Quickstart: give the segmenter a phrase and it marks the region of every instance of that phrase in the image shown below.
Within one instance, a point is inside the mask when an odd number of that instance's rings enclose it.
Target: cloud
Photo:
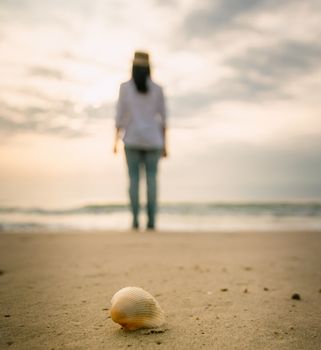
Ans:
[[[61,80],[64,78],[64,75],[60,70],[46,67],[44,66],[34,66],[29,69],[29,71],[30,75],[34,76],[38,76],[47,78],[51,78]]]
[[[298,80],[314,71],[321,68],[321,45],[317,42],[304,42],[288,40],[276,44],[272,46],[260,48],[251,48],[243,54],[225,60],[223,63],[233,70],[235,77],[222,79],[217,85],[216,89],[221,91],[215,98],[228,99],[235,99],[252,100],[255,102],[262,99],[273,98],[289,98],[290,96],[286,91],[287,85],[294,80]]]
[[[2,137],[8,137],[20,133],[29,132],[37,134],[53,134],[58,136],[69,137],[81,136],[85,135],[84,131],[72,129],[67,123],[57,123],[57,119],[53,113],[38,107],[33,107],[22,110],[12,109],[8,108],[0,114],[0,133]]]
[[[290,1],[284,0],[279,1],[275,0],[216,0],[195,3],[194,10],[190,12],[182,22],[181,30],[173,40],[181,50],[189,50],[196,55],[203,55],[211,58],[216,71],[204,70],[198,73],[213,77],[212,83],[206,80],[208,84],[194,93],[190,91],[172,98],[171,105],[176,115],[187,115],[192,117],[209,109],[217,102],[226,101],[241,101],[253,104],[274,100],[287,100],[308,94],[308,90],[304,85],[292,88],[295,82],[299,83],[321,68],[321,46],[319,40],[319,32],[315,24],[321,15],[317,10],[321,8],[319,1],[309,0],[303,3],[297,0]],[[295,16],[293,28],[287,24],[289,16]],[[224,74],[218,79],[214,72],[221,70]],[[183,113],[175,112],[183,109]],[[311,32],[310,37],[305,33]]]
[[[177,121],[177,118],[182,119],[192,118],[196,116],[199,118],[199,114],[203,110],[208,108],[215,100],[213,93],[208,91],[199,92],[184,94],[172,97],[170,97],[168,101],[170,114],[174,116]]]
[[[310,16],[318,13],[321,9],[319,0],[307,0],[303,2],[300,0],[288,0],[284,1],[272,0],[207,0],[197,3],[193,10],[183,19],[181,30],[185,38],[192,39],[196,38],[207,41],[209,36],[213,37],[218,34],[227,30],[244,30],[260,31],[258,24],[254,19],[263,14],[269,14],[276,19],[280,14],[285,18],[284,27],[285,31],[290,31],[291,29],[287,24],[289,20],[288,16],[289,10],[294,9],[294,15],[300,10],[303,18],[306,18],[306,25],[309,25]]]
[[[29,124],[23,123],[19,123],[15,121],[14,121],[10,118],[5,118],[7,117],[0,116],[0,128],[1,134],[15,133],[18,131],[32,129],[35,127],[34,123],[27,123]]]
[[[69,100],[58,100],[45,97],[45,101],[47,106],[33,105],[17,107],[0,101],[0,134],[8,137],[18,133],[29,132],[41,134],[55,134],[64,137],[80,137],[85,136],[91,133],[91,128],[98,123],[103,123],[114,117],[114,105],[110,103],[103,104],[97,107],[91,106],[87,106],[79,110],[75,104]],[[39,97],[44,97],[40,93]]]
[[[176,0],[154,0],[156,5],[162,6],[177,7],[178,5],[178,1]]]
[[[288,85],[303,78],[317,70],[321,69],[321,46],[319,42],[306,42],[290,40],[286,40],[271,46],[251,48],[245,52],[228,58],[223,59],[222,65],[230,69],[232,73],[228,76],[224,77],[205,88],[202,92],[188,93],[180,96],[176,96],[171,99],[171,105],[175,115],[190,116],[194,116],[207,109],[216,102],[227,101],[244,101],[248,103],[258,103],[265,101],[277,99],[281,100],[291,99],[295,97],[287,90]],[[303,89],[301,93],[306,93]]]
[[[282,41],[272,46],[260,48],[251,48],[243,55],[236,57],[227,59],[224,63],[238,71],[244,72],[248,74],[252,73],[256,73],[262,77],[266,77],[281,80],[311,71],[315,68],[321,67],[321,46],[319,41],[311,42],[303,42],[292,40]]]
[[[280,16],[286,19],[287,7],[299,1],[271,0],[218,0],[198,2],[189,1],[189,5],[182,5],[185,1],[173,0],[162,1],[154,0],[151,20],[158,26],[157,18],[162,25],[162,11],[173,12],[170,7],[184,9],[180,14],[173,14],[174,24],[183,23],[183,30],[190,39],[196,37],[204,40],[204,50],[197,51],[188,45],[184,49],[191,57],[204,55],[205,66],[187,65],[192,71],[186,75],[182,90],[169,97],[169,113],[177,120],[206,118],[211,108],[215,103],[223,101],[242,101],[248,103],[254,103],[274,99],[288,99],[293,97],[287,88],[288,84],[319,68],[321,46],[318,42],[281,39],[276,29],[267,44],[258,36],[247,46],[239,49],[235,43],[245,40],[242,24],[249,23],[247,30],[256,31],[256,24],[250,20],[258,14],[271,13],[278,7],[283,6]],[[102,41],[98,34],[105,34],[101,14],[110,7],[114,10],[108,13],[123,13],[127,2],[122,0],[119,8],[116,0],[106,5],[104,1],[96,0],[92,2],[71,0],[65,8],[62,0],[56,3],[26,0],[9,2],[4,7],[26,19],[27,27],[33,35],[39,33],[38,25],[53,34],[60,30],[59,19],[66,20],[70,14],[74,14],[75,31],[79,36],[75,36],[66,31],[67,40],[62,47],[44,47],[43,55],[34,61],[33,51],[23,68],[28,74],[26,81],[17,69],[16,89],[20,89],[20,94],[17,98],[18,104],[22,98],[29,105],[18,110],[13,108],[15,91],[8,100],[11,104],[10,109],[0,106],[3,118],[18,118],[19,124],[14,123],[9,127],[8,123],[2,122],[6,129],[13,131],[15,127],[22,132],[24,123],[26,128],[51,132],[57,124],[66,128],[79,119],[84,127],[96,121],[114,117],[114,105],[106,104],[99,107],[81,106],[81,111],[77,104],[94,103],[86,94],[99,96],[105,88],[112,90],[116,83],[109,85],[100,79],[104,74],[115,81],[119,78],[110,76],[124,69],[113,57],[108,64],[103,61],[111,55],[102,55],[101,62],[92,54]],[[242,29],[232,33],[233,41],[227,42],[214,52],[212,36],[219,32],[223,33],[233,28]],[[160,38],[159,45],[164,48],[164,57],[170,61],[174,55],[166,36]],[[36,18],[43,13],[45,17],[53,17],[49,27]],[[44,92],[51,93],[52,97],[47,97],[40,91],[33,91],[31,87],[42,87]],[[181,38],[180,33],[170,29],[174,41]],[[48,60],[49,54],[59,63],[55,66]],[[178,73],[183,72],[183,65],[175,67]],[[91,38],[87,41],[82,38],[85,33]],[[136,31],[131,26],[126,35]],[[23,93],[21,81],[27,86]],[[66,95],[75,102],[64,100]],[[186,11],[194,10],[185,17]],[[16,45],[14,41],[7,47]],[[106,13],[106,21],[110,20]],[[114,97],[110,93],[109,100]],[[159,7],[166,6],[167,10]],[[85,22],[81,19],[84,14]],[[309,4],[315,0],[308,0]],[[120,48],[123,43],[119,41]],[[80,38],[79,42],[73,41]],[[172,73],[170,68],[167,73]],[[219,41],[214,40],[216,45]]]
[[[74,130],[68,127],[63,125],[57,126],[52,125],[52,126],[42,122],[34,120],[26,120],[19,122],[0,116],[0,135],[5,136],[11,136],[18,133],[25,132],[29,132],[41,134],[52,134],[57,136],[68,137],[68,138],[73,137],[77,137],[87,135],[83,131],[79,130]]]
[[[182,28],[186,36],[190,38],[200,37],[201,38],[213,34],[217,31],[231,29],[234,27],[241,26],[241,24],[237,22],[242,16],[259,12],[263,12],[265,10],[278,7],[290,3],[286,0],[222,0],[212,1],[213,0],[207,2],[207,4],[189,14],[183,22],[183,26]]]

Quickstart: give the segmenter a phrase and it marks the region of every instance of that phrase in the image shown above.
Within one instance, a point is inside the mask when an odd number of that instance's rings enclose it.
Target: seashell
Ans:
[[[110,315],[113,321],[119,324],[124,328],[130,330],[135,330],[141,328],[155,328],[161,326],[164,322],[164,313],[157,301],[152,295],[143,289],[138,287],[125,287],[115,293],[111,300],[111,304]]]

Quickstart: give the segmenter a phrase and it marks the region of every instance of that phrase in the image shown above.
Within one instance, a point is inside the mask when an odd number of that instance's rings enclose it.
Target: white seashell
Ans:
[[[161,326],[164,322],[164,313],[155,298],[151,294],[139,287],[125,287],[115,293],[111,300],[111,304],[110,315],[113,321],[119,324],[126,329],[131,330],[142,328],[155,328]]]

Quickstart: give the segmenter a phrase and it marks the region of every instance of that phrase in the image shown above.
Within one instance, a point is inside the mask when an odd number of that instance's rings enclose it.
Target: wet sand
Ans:
[[[319,349],[321,342],[321,233],[211,233],[110,233],[89,232],[85,233],[30,234],[0,234],[0,349],[23,349],[279,349]],[[142,330],[131,332],[123,330],[109,318],[110,299],[117,290],[130,285],[143,287],[156,297],[166,314],[166,324],[157,332]],[[298,294],[297,299],[291,299],[294,293]]]

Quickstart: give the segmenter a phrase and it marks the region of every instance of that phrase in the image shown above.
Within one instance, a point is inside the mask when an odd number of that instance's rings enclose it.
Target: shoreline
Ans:
[[[214,233],[198,232],[185,234],[181,232],[99,232],[18,233],[0,233],[0,291],[1,309],[0,320],[1,334],[0,347],[4,349],[98,349],[214,349],[317,349],[321,341],[320,311],[321,291],[321,232]],[[150,292],[159,302],[165,313],[166,323],[156,334],[143,329],[128,333],[110,320],[108,312],[112,295],[121,288],[130,285],[139,286]],[[300,293],[301,300],[290,299],[294,293]]]
[[[249,202],[238,203],[226,202],[214,203],[186,203],[160,204],[157,220],[157,228],[161,231],[200,232],[198,231],[209,232],[231,231],[235,232],[282,231],[321,231],[321,203],[310,202],[306,203],[263,203]],[[130,228],[132,218],[127,204],[100,204],[93,204],[63,208],[48,209],[40,207],[27,208],[17,207],[0,207],[0,231],[19,231],[31,232],[80,230],[85,231],[89,230],[96,231],[125,231]],[[142,206],[140,221],[143,228],[146,223],[145,211]]]
[[[298,229],[296,230],[288,229],[275,229],[271,230],[265,229],[213,229],[204,230],[204,229],[195,232],[195,229],[191,230],[177,229],[157,229],[153,231],[146,229],[135,230],[129,229],[114,229],[96,228],[92,229],[84,228],[53,228],[43,227],[31,228],[32,227],[24,229],[0,229],[0,236],[13,235],[31,235],[29,236],[60,235],[64,236],[67,235],[125,235],[127,234],[142,235],[148,234],[153,235],[186,235],[190,236],[197,235],[252,235],[259,235],[288,234],[292,235],[299,234],[321,234],[321,228]]]

